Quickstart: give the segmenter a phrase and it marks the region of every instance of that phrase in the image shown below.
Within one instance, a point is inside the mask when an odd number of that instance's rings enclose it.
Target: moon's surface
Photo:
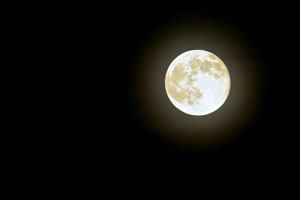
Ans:
[[[209,114],[220,108],[224,103],[228,96],[230,89],[230,76],[227,68],[220,58],[210,52],[203,50],[192,50],[183,53],[174,59],[167,71],[165,79],[165,86],[168,97],[174,106],[178,109],[187,114],[199,116]]]

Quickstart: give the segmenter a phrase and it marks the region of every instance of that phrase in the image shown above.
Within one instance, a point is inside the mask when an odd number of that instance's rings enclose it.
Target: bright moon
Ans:
[[[220,58],[210,52],[202,50],[192,50],[183,53],[174,59],[167,71],[165,79],[165,86],[168,97],[174,106],[178,109],[187,114],[199,116],[209,114],[215,111],[223,105],[228,96],[230,88],[230,76],[227,68]]]

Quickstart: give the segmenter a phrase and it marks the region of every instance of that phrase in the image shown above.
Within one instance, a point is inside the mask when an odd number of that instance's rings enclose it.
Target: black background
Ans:
[[[12,93],[17,94],[10,109],[16,107],[11,113],[18,121],[13,121],[9,126],[13,140],[4,154],[8,155],[12,163],[15,176],[21,173],[22,187],[27,186],[29,181],[33,181],[42,187],[51,189],[55,187],[65,190],[72,183],[76,185],[86,184],[89,189],[102,188],[96,184],[107,178],[103,184],[115,190],[116,179],[125,176],[121,188],[135,177],[143,179],[145,175],[163,175],[169,172],[176,180],[179,174],[194,176],[200,174],[200,179],[193,180],[198,183],[205,174],[209,176],[218,172],[231,176],[234,170],[242,175],[248,174],[269,175],[276,178],[280,174],[285,175],[295,169],[298,156],[298,87],[299,83],[298,40],[298,6],[289,2],[245,1],[238,2],[220,1],[172,2],[125,2],[102,2],[86,3],[78,2],[26,4],[27,9],[21,4],[13,6],[13,11],[5,17],[15,20],[10,25],[12,48],[22,55],[13,56],[12,61],[16,60],[21,63],[13,64],[21,68],[12,67],[14,73],[22,77],[16,82],[17,90],[13,89]],[[136,61],[139,57],[139,53],[152,38],[154,33],[173,23],[178,19],[189,19],[218,21],[236,28],[245,35],[254,50],[261,65],[261,86],[262,92],[259,100],[260,108],[255,119],[251,119],[248,126],[240,130],[240,134],[231,142],[221,147],[207,151],[202,151],[179,148],[158,137],[154,129],[146,125],[135,108],[134,93],[132,85],[132,72],[137,69]],[[44,186],[45,180],[51,187]],[[12,182],[20,183],[11,177]],[[158,183],[160,179],[155,179],[154,184]],[[8,83],[15,82],[13,78]],[[33,173],[38,179],[33,179]]]
[[[76,123],[72,121],[70,125],[75,131],[68,134],[70,136],[62,140],[73,147],[66,147],[69,156],[81,158],[97,165],[102,161],[117,166],[131,166],[142,163],[158,165],[162,163],[175,163],[180,166],[190,163],[201,165],[212,164],[245,163],[258,166],[262,164],[286,162],[295,153],[295,146],[293,140],[295,134],[290,125],[294,120],[291,113],[293,108],[294,94],[290,86],[297,80],[292,78],[290,69],[296,69],[292,61],[285,58],[293,58],[296,39],[295,14],[292,5],[262,2],[242,3],[233,3],[203,2],[199,1],[176,6],[175,2],[168,4],[127,3],[112,5],[89,5],[72,10],[69,6],[62,28],[67,30],[66,39],[75,53],[71,55],[76,67],[70,66],[71,77],[76,86],[71,84],[80,106],[71,106],[72,113],[77,116]],[[146,42],[152,37],[153,33],[181,16],[186,17],[194,17],[198,19],[211,19],[232,25],[249,37],[263,68],[262,73],[263,81],[261,87],[263,91],[260,101],[261,106],[256,118],[247,129],[243,129],[243,134],[228,145],[208,152],[184,150],[171,145],[157,137],[152,130],[145,126],[132,106],[131,85],[130,77],[132,70],[136,70],[134,65],[139,51],[143,49]],[[66,102],[67,106],[73,103]]]

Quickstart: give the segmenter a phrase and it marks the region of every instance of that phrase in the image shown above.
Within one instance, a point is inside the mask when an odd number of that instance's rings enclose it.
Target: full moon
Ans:
[[[166,92],[170,100],[175,107],[186,114],[198,116],[210,114],[220,108],[224,103],[229,95],[230,87],[230,76],[227,68],[220,58],[210,52],[203,50],[193,50],[182,53],[173,60],[168,69],[165,78],[165,84]]]

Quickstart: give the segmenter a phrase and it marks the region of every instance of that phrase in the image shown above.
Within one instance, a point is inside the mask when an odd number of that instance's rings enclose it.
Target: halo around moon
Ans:
[[[220,58],[210,52],[202,50],[192,50],[183,53],[174,59],[167,71],[165,79],[165,86],[168,97],[174,106],[178,109],[187,114],[198,116],[210,114],[220,108],[224,103],[229,95],[230,87],[230,76],[227,68]]]

